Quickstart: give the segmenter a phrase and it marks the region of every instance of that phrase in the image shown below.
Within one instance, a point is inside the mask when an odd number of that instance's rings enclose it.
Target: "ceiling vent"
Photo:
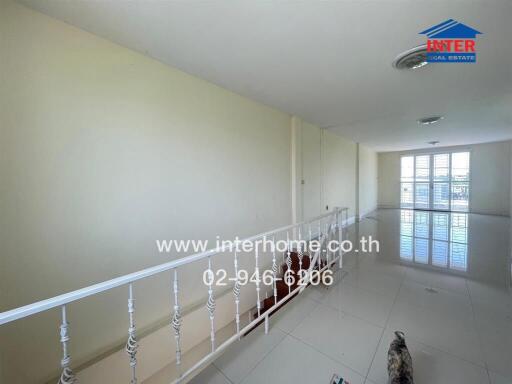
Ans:
[[[425,117],[417,120],[418,124],[424,125],[428,125],[436,123],[445,118],[442,116],[431,116],[429,117]]]
[[[397,69],[417,69],[422,67],[428,64],[427,59],[427,52],[426,45],[421,45],[406,51],[397,56],[392,65]]]

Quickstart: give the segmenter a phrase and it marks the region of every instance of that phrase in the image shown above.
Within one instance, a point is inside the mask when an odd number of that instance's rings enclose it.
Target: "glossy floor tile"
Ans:
[[[272,316],[270,321],[271,325],[276,327],[287,333],[291,332],[319,305],[319,301],[305,297],[301,297],[300,300],[297,298],[288,303],[284,309],[278,311],[274,316]]]
[[[475,384],[488,383],[488,377],[486,369],[482,367],[468,362],[452,355],[430,347],[414,340],[406,335],[406,342],[412,358],[415,384]],[[386,329],[373,362],[368,378],[377,384],[388,384],[387,362],[386,359],[390,343],[394,337],[394,331],[391,329]]]
[[[337,284],[328,291],[324,296],[322,300],[323,303],[334,308],[363,319],[378,326],[385,326],[393,304],[394,299],[392,296],[379,293],[369,290],[364,290],[348,284]]]
[[[381,294],[389,295],[393,297],[397,294],[401,284],[401,278],[397,278],[389,275],[372,270],[364,268],[364,266],[357,266],[348,273],[342,284],[348,284],[364,290],[369,290]]]
[[[479,339],[473,319],[470,317],[463,319],[449,312],[445,313],[437,312],[418,306],[397,302],[393,307],[387,326],[392,329],[402,331],[419,341],[431,346],[460,357],[483,366],[485,365]]]
[[[370,366],[373,355],[378,344],[382,333],[383,329],[362,319],[321,304],[292,332],[293,336],[322,352],[334,359],[352,368],[360,374],[365,375]]]
[[[396,300],[397,305],[402,304],[417,306],[432,312],[446,315],[459,321],[464,322],[468,319],[472,319],[473,311],[470,296],[439,288],[427,287],[421,284],[413,282],[404,282],[401,287]]]
[[[213,365],[209,365],[205,370],[203,370],[200,374],[190,381],[191,384],[231,384],[229,380]]]
[[[337,374],[346,379],[352,384],[363,384],[365,380],[364,376],[358,374],[349,368],[325,355],[315,349],[288,335],[241,383],[248,384],[278,383],[283,384],[312,383],[328,383],[333,374]]]
[[[259,328],[251,333],[246,337],[242,339],[240,343],[234,345],[218,359],[213,363],[232,383],[236,384],[240,383],[243,379],[277,344],[283,340],[286,334],[277,327],[273,327],[266,336],[263,329]]]
[[[334,372],[355,384],[387,384],[387,352],[395,330],[403,331],[413,359],[415,384],[512,384],[512,314],[510,234],[510,219],[502,217],[469,214],[394,210],[375,211],[371,216],[350,227],[347,235],[354,240],[364,235],[380,240],[380,251],[368,253],[352,251],[344,256],[344,267],[330,287],[310,287],[271,318],[269,336],[259,329],[231,348],[194,382],[210,384],[311,383],[327,383]]]

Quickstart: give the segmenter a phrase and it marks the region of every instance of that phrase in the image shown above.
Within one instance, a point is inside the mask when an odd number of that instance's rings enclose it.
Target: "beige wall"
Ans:
[[[387,153],[378,153],[378,204],[379,208],[398,208],[400,200],[400,186],[399,182],[400,176],[400,154],[395,152],[391,152]]]
[[[327,207],[331,210],[335,207],[349,207],[349,217],[355,217],[356,205],[357,144],[329,131],[302,121],[300,145],[302,149],[301,154],[301,173],[304,183],[298,186],[302,202],[301,206],[304,219],[310,218],[325,212]],[[365,214],[376,208],[377,184],[377,156],[375,152],[365,147],[359,160],[361,164],[360,171],[361,181],[367,189],[358,197],[364,201]]]
[[[375,151],[360,144],[359,149],[359,204],[360,216],[364,216],[373,211],[377,208],[378,198],[378,156]]]
[[[157,253],[155,239],[210,239],[250,235],[291,222],[293,193],[297,192],[298,218],[313,216],[336,206],[348,206],[352,217],[355,209],[356,144],[284,113],[252,101],[7,0],[0,0],[0,173],[3,181],[0,190],[0,312],[179,257]],[[56,376],[61,353],[58,341],[59,310],[53,310],[0,328],[0,382],[33,384]],[[68,306],[72,340],[70,349],[75,367],[123,342],[127,331],[126,286]],[[170,315],[170,275],[164,275],[135,284],[137,328],[152,327]],[[200,279],[206,265],[198,265],[181,271],[182,306],[201,304],[190,316],[201,320],[187,322],[183,344],[185,349],[208,335],[202,302],[207,292]],[[170,332],[163,332],[153,358],[141,357],[140,373],[149,376],[157,361],[168,361],[173,344]],[[218,298],[218,328],[232,318],[233,309]],[[360,166],[372,187],[371,155],[367,153]],[[120,353],[119,365],[127,369],[113,381],[126,382],[128,363]],[[253,293],[242,292],[246,301],[241,311],[253,306]],[[225,258],[214,267],[232,268],[232,258]],[[106,382],[89,370],[91,382]],[[371,206],[371,193],[364,197],[364,206]]]
[[[214,239],[216,234],[226,238],[249,235],[289,223],[291,219],[290,198],[290,116],[242,97],[97,37],[7,1],[2,1],[0,12],[0,171],[2,182],[0,190],[0,311],[26,304],[175,258],[157,253],[155,239]],[[58,310],[53,311],[0,328],[4,382],[15,383],[37,382],[57,374],[60,357],[58,338]],[[69,306],[72,340],[70,349],[76,364],[127,338],[126,291],[124,287]],[[141,329],[170,314],[170,277],[166,275],[135,285],[137,304],[137,324]],[[181,288],[185,304],[207,295],[201,280],[204,264],[183,272]],[[225,266],[231,269],[232,261],[226,259]]]
[[[471,154],[470,160],[471,174],[471,183],[470,206],[471,212],[485,214],[510,215],[511,167],[511,147],[510,142],[497,142],[464,146],[434,149],[437,151],[469,150]],[[400,156],[402,152],[379,153],[379,176],[378,191],[380,207],[399,207],[400,191],[399,187],[400,171]],[[408,153],[418,153],[432,150],[413,151]]]
[[[301,185],[302,193],[303,218],[306,219],[320,215],[323,212],[322,207],[322,165],[321,150],[322,142],[321,138],[322,134],[320,128],[311,124],[304,122],[302,125],[302,179],[305,183]]]
[[[356,197],[356,191],[355,187],[356,177],[356,143],[341,137],[327,130],[323,130],[322,143],[323,141],[322,154],[324,168],[323,172],[324,178],[324,187],[322,191],[322,206],[325,211],[327,206],[331,209],[336,206],[344,207],[348,207],[350,216],[355,215]]]
[[[306,219],[316,216],[334,208],[341,206],[349,208],[349,217],[353,218],[356,212],[356,181],[358,157],[356,143],[331,132],[300,120],[300,136],[296,140],[295,145],[300,146],[300,150],[296,151],[299,174],[299,181],[296,185],[298,200],[297,217]],[[362,202],[365,214],[375,209],[377,205],[377,153],[369,148],[364,147],[359,158],[360,168],[360,182],[364,187],[360,194],[359,198]]]

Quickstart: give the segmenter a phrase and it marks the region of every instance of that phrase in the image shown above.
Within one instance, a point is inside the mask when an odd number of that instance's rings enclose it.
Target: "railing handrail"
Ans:
[[[317,267],[319,272],[320,273],[332,266],[327,263],[322,267],[320,264],[315,265],[322,253],[321,246],[314,252],[314,256],[311,259],[308,271],[305,275],[305,279],[302,284],[290,291],[287,296],[286,296],[277,302],[264,313],[259,315],[252,321],[230,338],[222,343],[219,347],[198,361],[174,381],[170,384],[179,384],[183,383],[183,378],[187,378],[185,382],[189,382],[193,378],[192,373],[197,372],[202,367],[204,368],[208,363],[213,361],[220,353],[239,338],[239,334],[245,334],[256,326],[257,326],[260,321],[265,321],[265,333],[268,334],[268,320],[270,315],[288,302],[295,294],[300,293],[308,286],[311,280],[311,271]],[[314,221],[344,210],[335,208],[334,212],[306,221],[307,222]],[[328,234],[320,234],[318,239],[322,245],[325,239],[326,241]],[[306,222],[296,224],[298,225],[302,225]],[[328,225],[332,225],[331,221]]]
[[[231,247],[226,245],[184,257],[179,259],[164,263],[128,274],[99,283],[63,294],[0,313],[0,325],[1,325],[51,309],[118,287],[185,265],[207,258],[216,254],[231,250]],[[349,209],[346,207],[336,207],[334,210],[307,220],[268,231],[238,241],[241,242],[250,242],[276,233],[281,232],[315,221],[319,220],[332,214],[337,211],[342,212]]]

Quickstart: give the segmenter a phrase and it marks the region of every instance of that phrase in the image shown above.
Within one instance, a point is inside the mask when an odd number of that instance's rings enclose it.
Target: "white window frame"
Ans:
[[[401,153],[399,162],[400,170],[399,182],[400,186],[400,203],[399,205],[401,209],[414,209],[431,211],[471,213],[472,177],[472,157],[473,159],[472,149],[466,148],[455,149],[451,148],[446,148],[432,151],[422,151]],[[468,198],[468,207],[467,211],[456,210],[452,210],[452,154],[465,152],[469,153],[469,169],[467,182],[469,187]],[[433,187],[434,183],[447,183],[442,181],[434,181],[433,179],[434,163],[433,156],[439,154],[449,154],[449,176],[447,182],[449,185],[449,209],[434,209],[433,204]],[[416,156],[424,156],[426,155],[430,156],[429,167],[429,208],[416,208],[416,200],[415,196],[416,192]],[[413,156],[413,178],[411,182],[402,182],[401,166],[403,157],[410,157]],[[401,196],[402,190],[402,183],[412,183],[413,187],[413,208],[402,207],[402,200]]]

